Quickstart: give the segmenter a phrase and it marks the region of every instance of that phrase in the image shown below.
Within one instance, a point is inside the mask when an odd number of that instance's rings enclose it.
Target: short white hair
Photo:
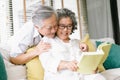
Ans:
[[[49,18],[50,18],[54,13],[57,19],[57,14],[55,10],[51,7],[49,6],[45,6],[41,5],[39,6],[38,7],[33,13],[32,16],[32,20],[33,24],[39,27],[40,28],[41,28],[43,24],[42,25],[42,21]]]

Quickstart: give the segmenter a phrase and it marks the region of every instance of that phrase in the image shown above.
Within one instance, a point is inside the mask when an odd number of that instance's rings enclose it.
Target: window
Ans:
[[[84,3],[86,2],[82,2],[79,0],[70,0],[69,3],[68,2],[68,0],[56,0],[58,1],[54,0],[0,0],[0,17],[1,15],[0,24],[0,43],[5,42],[10,39],[10,37],[20,29],[26,21],[30,20],[31,16],[31,14],[35,9],[38,5],[42,4],[50,6],[53,6],[55,10],[56,9],[61,8],[63,7],[68,8],[75,12],[78,22],[78,30],[76,30],[74,34],[73,34],[71,38],[76,38],[81,39],[87,31],[87,24],[86,19],[85,10],[83,5],[79,5]],[[74,4],[72,6],[68,4],[70,4]],[[82,29],[80,28],[81,26],[82,28]],[[82,24],[84,25],[81,25]]]
[[[0,0],[0,17],[1,15],[0,24],[0,43],[2,43],[7,42],[7,41],[10,37],[11,36],[13,35],[13,21],[12,8],[12,0],[5,0],[7,1],[3,0]]]

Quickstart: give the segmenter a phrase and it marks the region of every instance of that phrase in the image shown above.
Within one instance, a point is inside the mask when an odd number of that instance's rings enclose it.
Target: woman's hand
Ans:
[[[72,71],[76,71],[78,67],[77,65],[77,61],[73,60],[74,61],[61,61],[58,68],[58,72],[60,70],[67,69]]]
[[[79,46],[82,52],[87,52],[88,50],[88,45],[84,43],[80,43],[80,45]]]

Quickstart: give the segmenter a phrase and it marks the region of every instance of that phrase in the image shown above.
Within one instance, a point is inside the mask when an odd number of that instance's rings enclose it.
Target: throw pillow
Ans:
[[[7,75],[6,71],[5,66],[2,55],[1,54],[0,52],[0,70],[1,68],[0,73],[0,80],[7,80]]]
[[[116,68],[120,68],[120,60],[119,62],[120,58],[120,46],[116,44],[112,44],[108,58],[106,60],[103,65],[104,65],[105,68],[108,69]]]
[[[96,41],[96,45],[97,47],[101,44],[105,42],[101,41]]]
[[[96,50],[95,46],[93,44],[90,39],[89,34],[84,35],[86,36],[80,41],[88,45],[89,50],[87,51],[91,52]]]
[[[112,44],[111,47],[111,48],[109,52],[109,54],[103,65],[104,65],[105,69],[111,69],[116,68],[120,68],[120,61],[119,63],[120,55],[120,46],[116,44]],[[98,44],[99,43],[99,44],[103,42],[99,42],[97,40],[96,44]]]
[[[26,62],[27,72],[27,80],[43,80],[44,76],[44,71],[40,61],[38,57],[33,58],[31,61],[30,60],[27,64]],[[27,50],[27,54],[33,50],[34,48],[35,47],[31,48]]]
[[[98,67],[99,72],[101,72],[105,70],[105,69],[103,65],[103,64],[107,58],[108,57],[111,46],[111,44],[103,43],[99,45],[97,49],[100,50],[98,49],[102,49],[104,53],[104,55],[102,61],[101,61],[99,66]]]

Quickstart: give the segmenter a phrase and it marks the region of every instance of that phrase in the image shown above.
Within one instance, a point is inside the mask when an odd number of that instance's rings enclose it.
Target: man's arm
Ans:
[[[40,54],[38,50],[35,48],[34,50],[26,54],[27,53],[23,53],[15,57],[10,57],[10,61],[15,64],[25,64],[26,63],[35,57],[39,55],[37,54]]]
[[[51,47],[49,43],[47,43],[40,41],[40,43],[31,51],[26,54],[27,53],[23,53],[15,57],[10,57],[10,61],[15,64],[25,64],[26,63],[35,57],[36,57],[42,53],[45,52],[47,52]]]

